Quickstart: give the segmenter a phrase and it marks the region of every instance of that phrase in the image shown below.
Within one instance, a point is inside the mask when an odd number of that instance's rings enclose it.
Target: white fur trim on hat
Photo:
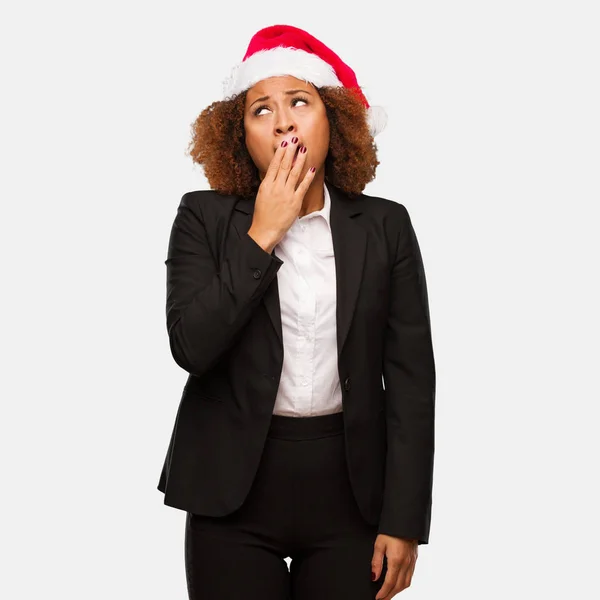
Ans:
[[[367,111],[367,120],[371,135],[374,137],[386,127],[388,118],[387,113],[383,107],[379,106],[370,105]]]
[[[290,75],[311,83],[317,87],[326,86],[343,86],[331,65],[319,57],[303,50],[289,47],[277,47],[270,49],[258,51],[242,62],[234,66],[229,76],[223,82],[223,91],[224,97],[230,97],[248,89],[261,80],[275,76]]]

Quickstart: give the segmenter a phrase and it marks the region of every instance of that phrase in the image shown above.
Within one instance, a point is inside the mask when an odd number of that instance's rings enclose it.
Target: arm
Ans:
[[[246,231],[238,243],[228,248],[228,256],[223,260],[219,273],[210,248],[200,207],[191,194],[185,194],[182,198],[171,231],[166,262],[167,270],[167,290],[166,317],[170,348],[175,362],[190,374],[199,376],[211,368],[232,345],[237,334],[248,321],[283,262],[277,257],[266,252]]]
[[[386,403],[387,451],[384,497],[378,532],[391,536],[418,540],[419,544],[428,543],[431,514],[434,448],[435,372],[426,281],[419,245],[407,209],[399,204],[399,231],[395,260],[392,268],[390,304],[384,349],[383,369]]]

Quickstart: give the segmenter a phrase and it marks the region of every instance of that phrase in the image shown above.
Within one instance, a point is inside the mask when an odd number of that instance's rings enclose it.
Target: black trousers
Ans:
[[[371,581],[371,561],[378,528],[367,523],[360,513],[350,485],[344,449],[343,417],[341,413],[310,417],[293,417],[274,415],[257,475],[247,498],[239,509],[224,517],[210,517],[187,513],[185,537],[185,565],[189,600],[373,600],[382,585],[387,571],[385,557],[382,573],[376,582]],[[285,558],[291,558],[289,571]]]

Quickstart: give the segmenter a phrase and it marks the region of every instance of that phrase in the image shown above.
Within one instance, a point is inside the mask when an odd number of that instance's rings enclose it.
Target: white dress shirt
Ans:
[[[336,314],[336,276],[334,255],[330,225],[331,198],[324,184],[324,205],[322,209],[297,218],[274,249],[275,255],[283,261],[277,275],[280,303],[284,351],[282,372],[273,414],[298,417],[324,415],[342,411],[342,397],[337,363]]]

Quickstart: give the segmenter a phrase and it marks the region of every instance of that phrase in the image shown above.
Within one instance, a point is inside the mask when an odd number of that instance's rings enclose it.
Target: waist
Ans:
[[[315,439],[321,437],[338,434],[344,432],[344,421],[343,412],[339,412],[330,414],[304,417],[296,417],[273,414],[268,434],[269,437],[281,439],[299,440],[306,439]]]

